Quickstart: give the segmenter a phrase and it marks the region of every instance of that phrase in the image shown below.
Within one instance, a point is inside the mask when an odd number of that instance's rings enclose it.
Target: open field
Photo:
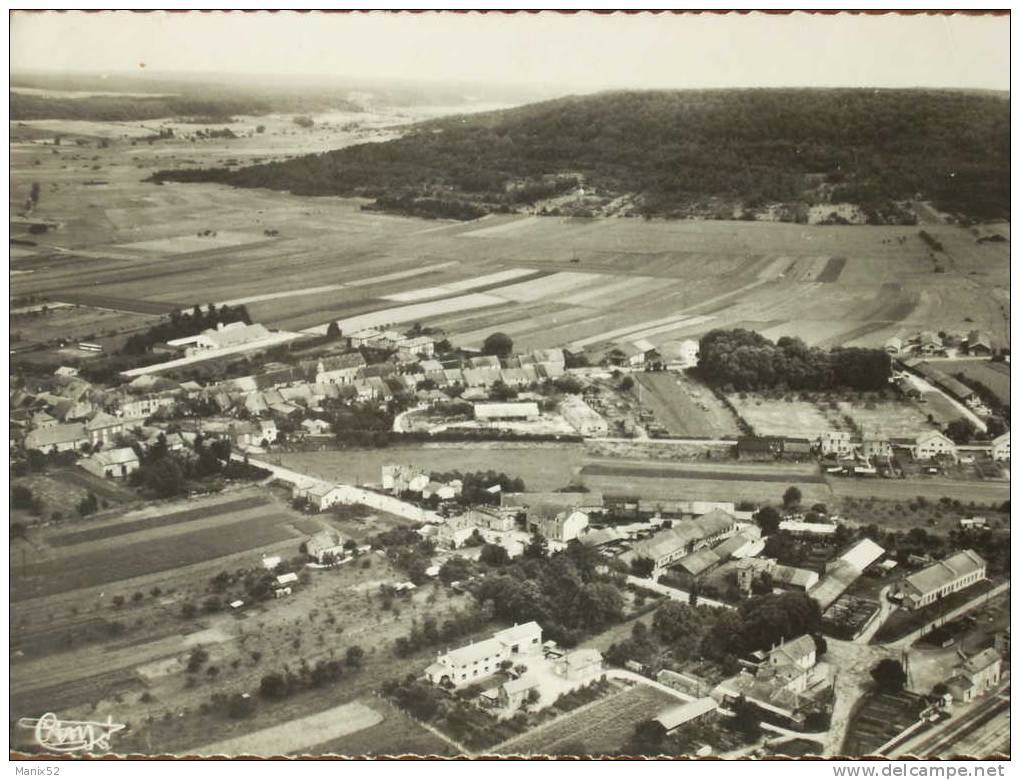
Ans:
[[[488,445],[479,443],[470,445],[433,444],[408,447],[403,446],[372,450],[336,450],[313,452],[282,453],[268,456],[267,460],[309,475],[336,481],[349,481],[358,484],[379,484],[381,480],[381,467],[385,464],[397,463],[417,466],[438,472],[458,470],[462,472],[491,470],[522,478],[528,491],[549,491],[565,487],[580,468],[584,457],[583,445]]]
[[[652,411],[657,422],[666,428],[670,435],[678,437],[694,437],[727,438],[736,437],[740,432],[733,414],[718,399],[709,389],[683,376],[664,372],[650,372],[633,375],[642,388],[638,396],[642,405]]]
[[[250,733],[243,736],[209,745],[194,751],[198,755],[222,755],[227,756],[254,755],[265,756],[285,755],[303,752],[316,745],[367,729],[382,722],[382,716],[361,702],[352,702],[296,720]]]
[[[539,728],[508,745],[505,754],[533,755],[538,754],[554,755],[583,747],[586,752],[594,754],[611,754],[620,751],[631,736],[635,725],[681,703],[677,698],[650,686],[638,684],[632,687],[619,691],[564,717]]]
[[[328,754],[349,756],[372,755],[400,756],[404,755],[427,756],[432,755],[447,756],[456,755],[458,751],[449,743],[421,726],[392,704],[381,698],[374,698],[366,701],[372,710],[382,715],[383,720],[376,725],[317,745],[307,750],[308,754],[319,755]]]
[[[209,528],[189,533],[176,544],[158,545],[145,541],[60,558],[57,570],[53,560],[28,565],[11,572],[11,600],[16,601],[114,582],[177,568],[243,551],[271,545],[290,539],[293,535],[285,527],[289,519],[287,515],[273,513],[214,528]]]
[[[787,486],[796,485],[801,489],[805,501],[824,503],[832,498],[832,492],[813,464],[741,464],[730,461],[716,463],[706,462],[683,462],[674,464],[658,461],[634,462],[616,460],[592,460],[581,471],[582,482],[592,490],[598,490],[607,495],[634,496],[650,499],[672,499],[778,503]]]
[[[933,225],[928,228],[953,256],[944,273],[935,275],[916,229],[892,226],[808,226],[760,222],[679,222],[612,219],[577,220],[517,215],[490,217],[471,223],[431,222],[359,210],[364,201],[190,184],[157,185],[141,181],[154,169],[261,161],[394,136],[381,125],[407,119],[369,113],[353,118],[361,127],[347,131],[334,124],[300,131],[285,117],[261,119],[267,133],[251,138],[164,141],[131,146],[125,123],[16,123],[11,165],[13,202],[23,203],[32,180],[43,188],[33,219],[60,223],[12,260],[12,294],[42,294],[56,301],[80,291],[87,280],[88,294],[146,305],[183,305],[269,296],[280,292],[279,267],[287,267],[290,290],[310,292],[262,300],[256,317],[271,327],[302,330],[340,319],[356,326],[416,321],[447,327],[454,342],[476,347],[497,322],[523,349],[643,338],[652,343],[700,335],[710,328],[752,323],[771,337],[796,334],[812,344],[880,345],[888,336],[918,331],[984,328],[998,341],[1006,342],[1008,303],[1008,244],[978,243],[959,226]],[[55,132],[90,139],[91,147],[39,145]],[[391,280],[368,285],[355,297],[321,288],[385,277]],[[401,282],[397,274],[423,266],[443,266],[442,271]],[[239,117],[233,129],[244,132],[256,119]],[[546,273],[543,279],[512,278],[511,273]],[[101,136],[114,139],[106,149],[92,143]]]
[[[834,495],[838,497],[867,498],[874,497],[881,500],[899,501],[915,499],[919,495],[927,496],[931,500],[936,500],[944,496],[967,503],[974,502],[979,505],[991,503],[1000,504],[1010,498],[1009,482],[950,480],[938,477],[922,477],[903,479],[869,479],[835,478],[829,477],[827,481]]]
[[[269,503],[265,497],[257,495],[168,514],[155,514],[128,521],[94,526],[82,530],[53,535],[47,539],[47,545],[60,547],[107,539],[126,534],[135,533],[154,528],[160,528],[216,516],[222,514],[264,506]]]

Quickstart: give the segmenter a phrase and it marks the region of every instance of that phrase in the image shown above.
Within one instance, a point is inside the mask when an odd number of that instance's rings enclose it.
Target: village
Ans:
[[[888,436],[851,425],[809,436],[759,433],[744,420],[736,436],[709,440],[665,435],[640,395],[647,376],[677,376],[677,384],[698,382],[699,343],[691,340],[654,347],[621,341],[574,353],[562,348],[515,352],[510,337],[494,332],[479,352],[453,347],[443,333],[416,325],[406,330],[365,329],[345,336],[334,324],[322,336],[282,338],[240,319],[153,347],[166,361],[124,371],[118,383],[89,382],[87,360],[11,378],[12,507],[20,509],[17,531],[22,539],[45,538],[61,526],[115,517],[106,496],[150,500],[258,487],[299,513],[327,520],[291,523],[304,536],[297,559],[264,553],[254,566],[260,584],[225,592],[223,608],[240,617],[268,598],[284,604],[333,569],[352,571],[375,552],[388,558],[398,577],[379,586],[385,599],[412,599],[421,588],[445,588],[518,620],[480,640],[436,650],[433,662],[384,688],[387,699],[468,751],[563,747],[544,736],[577,705],[652,690],[618,747],[621,751],[758,752],[838,752],[848,739],[863,739],[869,752],[890,752],[986,705],[1008,680],[1009,629],[977,630],[968,616],[1008,599],[1009,507],[941,499],[952,523],[947,538],[870,523],[866,510],[850,518],[804,496],[797,481],[967,479],[964,467],[1008,479],[1010,433],[978,392],[933,367],[945,344],[930,333],[884,345],[892,361],[888,393],[906,404],[934,392],[967,424],[926,424],[912,436]],[[799,464],[785,492],[769,500],[689,498],[655,494],[594,488],[579,474],[557,490],[529,490],[518,476],[481,469],[429,467],[428,441],[497,446],[541,445],[682,447],[686,463],[703,461],[736,471]],[[608,612],[590,625],[526,618],[543,610],[516,603],[496,584],[503,570],[543,578],[556,561],[571,561]],[[382,448],[381,468],[333,480],[288,464],[292,452],[304,456],[350,448]],[[86,493],[67,516],[30,487],[48,478],[73,479]],[[870,734],[860,713],[889,700],[903,711],[895,731]],[[393,518],[392,530],[370,537],[356,529],[366,512]],[[423,447],[414,462],[385,462],[386,446],[398,441]],[[970,357],[993,359],[988,339],[974,333],[956,343]],[[747,630],[727,648],[711,646],[729,615]],[[669,621],[690,622],[702,645],[678,648]],[[632,634],[589,646],[584,637],[618,622]],[[757,609],[782,613],[773,630],[752,624]],[[415,639],[414,629],[406,643],[435,647],[437,638]],[[705,397],[727,398],[700,384]],[[652,630],[639,618],[653,610]]]

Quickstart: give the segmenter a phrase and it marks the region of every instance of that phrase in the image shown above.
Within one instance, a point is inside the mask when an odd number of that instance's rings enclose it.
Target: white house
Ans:
[[[826,431],[821,434],[818,441],[820,450],[823,455],[834,454],[841,457],[849,455],[853,452],[853,447],[850,433],[845,431]]]
[[[134,450],[128,446],[99,452],[78,461],[78,465],[87,471],[98,476],[106,478],[125,478],[138,469],[140,465],[138,457]]]
[[[552,517],[542,519],[537,525],[543,536],[547,539],[566,543],[574,539],[578,539],[581,534],[589,525],[589,515],[577,509],[563,511]]]
[[[918,436],[911,448],[911,454],[916,459],[929,459],[941,456],[950,456],[955,460],[958,456],[956,444],[945,435],[937,431],[928,431]]]
[[[609,427],[605,419],[588,405],[580,396],[572,395],[566,395],[560,405],[560,412],[569,424],[576,429],[581,436],[588,437],[603,437],[608,435]]]
[[[343,539],[340,534],[332,530],[323,530],[309,538],[306,543],[306,553],[320,564],[331,558],[335,560],[344,558],[345,553]]]
[[[898,592],[904,606],[911,610],[919,609],[957,591],[968,587],[984,579],[986,575],[986,561],[972,550],[965,550],[906,577],[900,584]]]
[[[317,511],[322,511],[343,501],[344,493],[343,487],[320,481],[315,481],[310,484],[300,487],[295,486],[294,493],[295,497],[305,498]]]
[[[499,669],[500,662],[507,660],[516,661],[540,655],[542,651],[542,628],[533,621],[497,632],[490,638],[441,654],[425,671],[426,678],[435,684],[450,685],[456,687],[464,686],[494,673]]]

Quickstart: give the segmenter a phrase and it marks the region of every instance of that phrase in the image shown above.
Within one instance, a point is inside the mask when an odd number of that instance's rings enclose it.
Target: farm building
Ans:
[[[60,452],[77,450],[83,445],[89,442],[89,437],[84,424],[80,423],[75,423],[59,425],[54,420],[54,424],[29,432],[24,438],[24,447],[28,450],[38,450],[44,452]]]
[[[773,583],[779,588],[806,592],[813,588],[819,581],[818,573],[811,570],[777,564],[770,571]]]
[[[78,461],[77,465],[96,476],[107,478],[125,478],[138,469],[140,465],[138,456],[131,447],[123,447],[110,450],[104,450]]]
[[[873,459],[888,459],[893,455],[892,444],[888,439],[880,438],[865,438],[862,442],[859,451],[860,456],[867,461],[873,461]]]
[[[991,454],[994,460],[999,461],[1010,461],[1010,433],[1007,431],[991,441]]]
[[[418,467],[399,464],[384,464],[381,468],[381,482],[383,489],[392,491],[397,494],[407,491],[420,492],[430,481],[428,473]]]
[[[964,550],[942,561],[937,562],[920,571],[910,575],[900,582],[897,594],[902,601],[902,605],[909,610],[916,610],[928,605],[950,594],[970,586],[984,579],[986,574],[986,561],[972,550]]]
[[[463,371],[463,378],[465,386],[472,387],[488,388],[501,381],[501,368],[481,367],[479,368],[465,368]]]
[[[314,376],[316,384],[328,385],[333,384],[348,384],[354,381],[367,365],[365,359],[360,352],[352,352],[332,357],[323,358],[316,363]]]
[[[497,691],[497,706],[505,710],[512,711],[517,710],[527,702],[533,691],[538,691],[539,683],[537,679],[529,678],[520,678],[510,680],[500,685]]]
[[[394,346],[400,351],[414,356],[426,358],[431,358],[435,350],[435,340],[432,336],[420,335],[418,336],[403,336],[396,340]]]
[[[295,498],[299,497],[306,499],[311,507],[320,512],[334,505],[341,503],[345,492],[342,487],[314,479],[310,484],[294,489]]]
[[[817,601],[823,611],[836,601],[863,573],[871,565],[885,554],[885,550],[870,539],[865,538],[855,544],[844,554],[826,566],[825,576],[810,591],[809,595]]]
[[[589,518],[586,513],[577,509],[563,510],[552,517],[541,518],[537,523],[532,523],[546,539],[565,543],[578,538],[589,525]]]
[[[372,329],[364,329],[349,336],[349,342],[351,347],[355,349],[371,346],[376,343],[382,338],[382,334],[378,330]]]
[[[586,437],[603,437],[608,435],[609,427],[605,419],[588,405],[581,397],[574,395],[566,395],[560,405],[560,412],[566,421],[577,430],[580,435]]]
[[[819,449],[822,455],[835,455],[839,457],[843,457],[852,454],[853,450],[853,445],[851,441],[851,433],[844,431],[826,431],[820,435],[818,441]]]
[[[437,539],[440,546],[449,549],[456,549],[462,545],[470,538],[478,527],[472,517],[466,514],[445,518],[444,522],[437,526]]]
[[[175,347],[187,347],[188,354],[193,354],[205,351],[221,349],[259,342],[268,338],[271,334],[262,324],[249,324],[239,321],[227,324],[219,323],[215,329],[210,328],[195,336],[169,341],[169,345]]]
[[[636,542],[626,557],[627,563],[639,557],[649,557],[654,563],[656,569],[662,569],[689,554],[733,534],[737,529],[735,518],[723,512],[716,510],[694,520],[683,520],[674,522],[672,528],[661,531],[649,539]]]
[[[321,564],[330,559],[336,560],[344,557],[343,539],[340,534],[332,530],[322,530],[309,538],[306,543],[306,550],[307,554]]]
[[[125,427],[122,420],[104,412],[99,412],[84,424],[91,445],[106,445],[112,442],[116,435],[122,433]]]
[[[710,697],[703,697],[664,711],[658,714],[654,719],[660,723],[667,733],[673,731],[681,726],[699,719],[717,710],[718,706],[716,701]]]
[[[540,654],[542,650],[542,628],[533,621],[497,632],[491,637],[439,655],[436,661],[425,669],[425,677],[434,684],[448,684],[458,688],[495,672],[502,660],[515,660]]]
[[[959,457],[955,443],[945,435],[937,431],[929,431],[917,436],[911,448],[911,455],[916,459],[930,459],[942,456],[948,456],[955,460]]]
[[[967,340],[967,350],[970,355],[981,356],[990,356],[992,353],[992,344],[990,336],[987,332],[978,330],[973,330],[969,332]]]
[[[331,432],[331,424],[324,420],[316,418],[307,418],[301,422],[301,427],[307,435],[319,436],[327,434]]]
[[[677,341],[669,341],[662,344],[659,350],[662,361],[668,371],[679,371],[698,366],[699,343],[691,339]]]
[[[943,344],[942,340],[935,332],[929,331],[924,331],[919,334],[918,349],[919,352],[930,355],[940,353],[943,349]]]
[[[493,531],[504,532],[513,530],[516,525],[516,510],[500,507],[473,507],[466,512],[470,522],[476,527]]]
[[[957,674],[947,682],[947,686],[955,701],[966,703],[989,691],[999,683],[1001,676],[1002,657],[994,648],[988,648],[963,661],[957,668]]]
[[[530,356],[536,364],[551,364],[561,366],[565,366],[565,355],[562,349],[558,348],[551,348],[549,349],[541,349],[533,351]]]
[[[884,343],[883,347],[886,352],[894,355],[899,353],[903,347],[903,341],[898,337],[892,337]]]
[[[474,410],[475,418],[481,421],[532,420],[540,418],[540,412],[536,402],[508,402],[506,403],[474,403]]]

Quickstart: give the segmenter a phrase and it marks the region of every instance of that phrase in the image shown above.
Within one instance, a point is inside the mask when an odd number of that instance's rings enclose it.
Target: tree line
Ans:
[[[876,391],[887,387],[892,371],[891,357],[883,350],[859,348],[837,348],[827,351],[817,347],[808,347],[800,338],[782,337],[776,343],[753,331],[738,328],[712,330],[700,339],[698,373],[711,385],[731,391],[751,391],[782,386],[788,389],[817,391],[844,388],[860,391]]]

